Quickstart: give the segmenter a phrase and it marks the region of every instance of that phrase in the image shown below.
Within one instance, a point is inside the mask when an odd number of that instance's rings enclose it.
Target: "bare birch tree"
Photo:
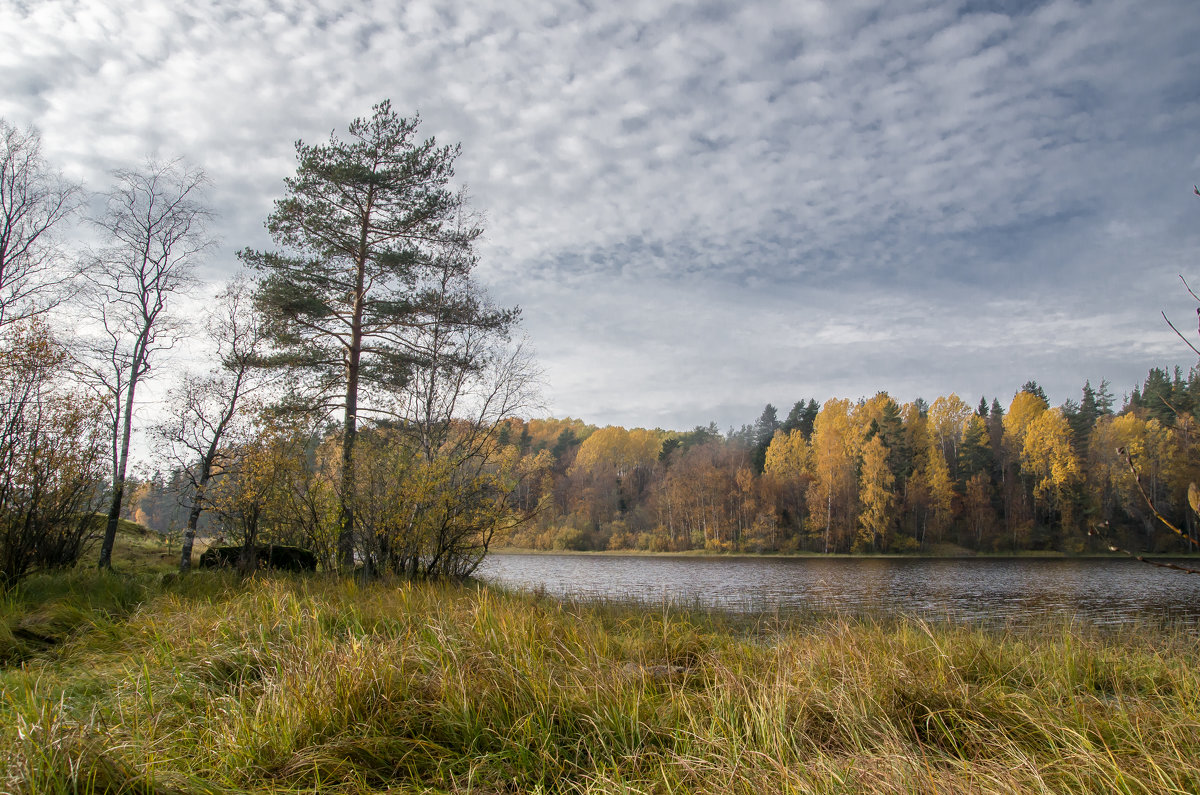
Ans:
[[[168,308],[176,296],[193,288],[195,267],[212,242],[206,231],[211,214],[200,200],[206,175],[177,161],[163,163],[148,161],[144,169],[116,171],[116,186],[107,194],[105,212],[93,221],[109,241],[89,265],[86,275],[94,289],[91,297],[99,330],[86,365],[90,380],[108,401],[111,426],[112,495],[99,561],[100,568],[111,568],[111,555],[123,498],[138,386],[150,375],[153,364],[178,341],[184,325]]]
[[[35,129],[20,130],[0,118],[0,328],[46,311],[62,298],[61,288],[69,275],[53,238],[54,228],[66,221],[81,206],[81,188],[50,169],[41,154],[40,138]]]
[[[199,518],[207,506],[207,494],[210,483],[228,467],[230,441],[245,427],[246,402],[267,383],[271,373],[255,366],[265,339],[264,328],[255,313],[248,285],[243,279],[235,279],[218,297],[218,307],[208,318],[207,332],[217,345],[218,365],[204,375],[187,375],[168,396],[169,418],[152,429],[162,454],[184,473],[190,488],[187,500],[189,515],[182,542],[180,572],[186,572],[191,566],[192,551]]]

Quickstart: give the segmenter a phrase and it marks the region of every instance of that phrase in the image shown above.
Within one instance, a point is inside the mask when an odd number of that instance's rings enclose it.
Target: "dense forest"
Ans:
[[[1118,405],[1107,383],[1083,385],[1081,398],[1052,408],[1037,382],[1026,383],[1005,406],[996,398],[971,405],[955,395],[900,404],[883,392],[862,400],[798,401],[783,418],[768,404],[756,422],[722,433],[713,425],[684,432],[592,426],[575,419],[506,419],[496,438],[512,465],[514,519],[500,544],[547,550],[605,550],[864,553],[1056,550],[1071,553],[1106,550],[1111,546],[1159,552],[1188,551],[1187,545],[1152,515],[1155,509],[1186,530],[1195,520],[1187,508],[1188,483],[1200,478],[1194,412],[1200,405],[1200,372],[1156,369]],[[131,518],[164,531],[182,527],[185,475],[177,470],[138,484],[128,509]]]

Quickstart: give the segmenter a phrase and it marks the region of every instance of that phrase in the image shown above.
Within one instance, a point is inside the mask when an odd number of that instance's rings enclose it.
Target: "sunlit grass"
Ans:
[[[166,572],[179,566],[180,543],[177,537],[169,539],[141,525],[124,519],[119,519],[112,558],[114,570],[126,573]],[[80,567],[95,566],[99,558],[100,540],[107,517],[98,513],[94,519],[97,536],[87,548],[79,563]],[[194,556],[196,561],[205,547],[203,543],[198,541]]]
[[[755,619],[681,608],[649,609],[611,603],[572,605],[470,585],[344,582],[317,578],[266,577],[247,580],[201,572],[170,582],[83,572],[61,583],[36,579],[4,604],[6,626],[18,625],[30,615],[67,615],[54,641],[0,670],[0,791],[37,792],[951,792],[1200,792],[1200,660],[1194,636],[1160,627],[1103,632],[1058,623],[1011,632],[868,618]]]

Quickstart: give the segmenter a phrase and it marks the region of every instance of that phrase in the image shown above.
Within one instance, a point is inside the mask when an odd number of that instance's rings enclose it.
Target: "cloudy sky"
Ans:
[[[949,394],[1008,398],[1028,378],[1040,381],[1056,404],[1106,377],[1119,397],[1153,366],[1192,363],[1159,311],[1193,329],[1195,315],[1178,275],[1200,277],[1200,127],[1200,8],[1194,0],[961,0],[590,2],[288,0],[0,0],[0,118],[41,129],[47,159],[93,189],[105,188],[108,170],[153,157],[183,156],[209,172],[222,245],[207,267],[213,281],[232,274],[240,247],[270,247],[262,223],[294,165],[294,140],[321,141],[385,97],[403,114],[420,113],[425,133],[463,146],[457,174],[488,219],[480,275],[498,302],[523,307],[523,325],[547,374],[546,413],[605,423],[673,428],[750,423],[768,400],[785,412],[795,399],[868,396],[883,388],[900,400]]]

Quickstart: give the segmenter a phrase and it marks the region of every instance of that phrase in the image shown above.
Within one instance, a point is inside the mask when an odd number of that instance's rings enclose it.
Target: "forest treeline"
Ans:
[[[784,418],[769,404],[754,423],[721,433],[714,424],[684,432],[592,426],[579,419],[505,419],[495,439],[507,468],[514,520],[497,541],[510,546],[548,550],[605,550],[864,553],[1055,550],[1070,553],[1107,550],[1110,545],[1157,552],[1188,552],[1188,546],[1154,517],[1151,506],[1186,530],[1194,520],[1187,502],[1188,484],[1200,478],[1195,412],[1200,406],[1200,372],[1156,369],[1118,405],[1106,382],[1083,385],[1081,397],[1052,408],[1037,382],[1027,382],[1006,405],[995,398],[972,405],[953,395],[901,404],[884,392],[859,400],[798,401]],[[186,478],[179,472],[156,475],[136,487],[129,509],[131,518],[160,529],[180,526],[179,491]]]

